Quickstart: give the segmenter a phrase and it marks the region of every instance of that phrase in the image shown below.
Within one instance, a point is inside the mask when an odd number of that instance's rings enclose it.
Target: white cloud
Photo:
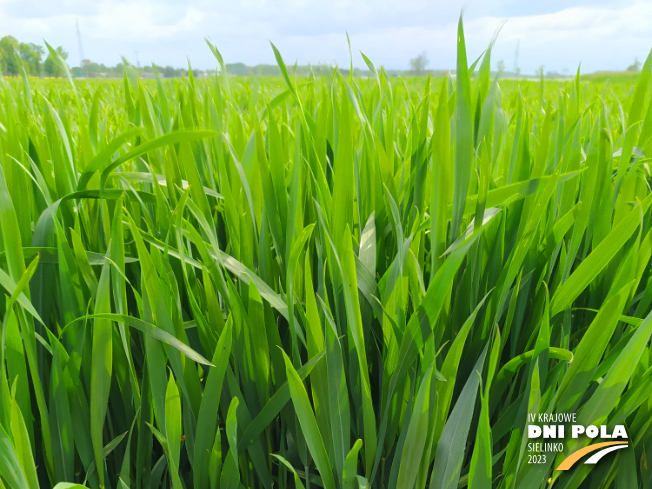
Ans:
[[[513,18],[506,23],[500,34],[496,50],[511,61],[507,47],[512,47],[512,57],[515,43],[520,40],[520,63],[525,69],[534,70],[540,63],[554,69],[567,68],[574,70],[581,62],[583,71],[593,71],[601,69],[623,69],[631,63],[635,56],[644,59],[652,46],[652,4],[645,2],[637,2],[619,9],[606,7],[575,7],[548,14]],[[469,22],[469,31],[484,30],[484,36],[489,35],[491,24],[496,25],[503,19],[485,18]]]

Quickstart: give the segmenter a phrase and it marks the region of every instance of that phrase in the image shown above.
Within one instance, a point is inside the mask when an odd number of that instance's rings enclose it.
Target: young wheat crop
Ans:
[[[363,55],[372,76],[367,80],[345,75],[294,77],[273,45],[283,78],[230,78],[219,51],[209,43],[222,69],[214,79],[142,82],[125,75],[124,82],[0,80],[0,274],[2,323],[0,353],[0,488],[33,489],[50,487],[211,489],[244,488],[406,489],[650,488],[652,479],[648,456],[652,448],[652,271],[652,224],[649,158],[652,154],[651,57],[634,83],[562,82],[518,82],[491,75],[491,47],[470,67],[460,21],[456,77],[392,79]],[[555,469],[568,454],[593,442],[587,436],[567,441],[563,450],[530,463],[527,430],[530,414],[576,413],[578,425],[626,426],[628,446],[595,465],[579,464],[566,472]]]

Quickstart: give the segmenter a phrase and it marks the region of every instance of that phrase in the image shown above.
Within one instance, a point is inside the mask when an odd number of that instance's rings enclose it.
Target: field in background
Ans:
[[[293,77],[275,52],[284,77],[231,78],[213,46],[223,74],[212,79],[93,81],[53,80],[0,80],[0,268],[2,327],[0,350],[0,489],[36,489],[73,481],[91,488],[325,488],[534,489],[543,488],[651,488],[652,435],[652,272],[652,225],[649,158],[652,154],[652,97],[649,59],[638,76],[620,80],[518,81],[491,77],[491,48],[470,72],[460,24],[456,78],[390,78],[365,58],[373,77],[364,80],[349,76]],[[544,463],[528,464],[527,413],[576,412],[580,424],[626,425],[630,447],[607,456],[596,466],[580,464],[567,473],[554,470],[566,455],[592,442],[587,438],[568,441],[564,454],[548,454]]]

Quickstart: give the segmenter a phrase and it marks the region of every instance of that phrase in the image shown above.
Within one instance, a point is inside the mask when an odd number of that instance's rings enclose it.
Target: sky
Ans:
[[[431,69],[455,69],[456,32],[459,15],[463,13],[469,61],[480,56],[501,26],[492,55],[493,69],[501,59],[509,71],[517,65],[523,74],[534,74],[542,64],[547,72],[574,73],[581,64],[581,71],[587,73],[602,70],[623,70],[637,59],[643,62],[652,46],[652,1],[632,0],[399,0],[312,0],[128,0],[0,0],[0,36],[12,35],[23,42],[43,43],[43,39],[56,46],[62,45],[70,54],[69,64],[77,65],[80,59],[75,22],[79,23],[85,59],[115,66],[123,55],[133,63],[184,66],[189,58],[194,68],[213,69],[216,63],[203,38],[208,37],[217,45],[227,63],[240,62],[250,65],[275,63],[270,41],[278,47],[287,64],[320,64],[349,66],[349,56],[346,32],[351,36],[354,66],[365,67],[360,50],[377,65],[392,69],[408,69],[410,59],[425,51]]]

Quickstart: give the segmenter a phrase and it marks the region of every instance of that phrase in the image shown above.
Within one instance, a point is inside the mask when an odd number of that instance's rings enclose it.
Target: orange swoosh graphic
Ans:
[[[567,457],[557,468],[556,470],[563,471],[570,469],[577,461],[585,455],[601,448],[616,445],[628,444],[625,442],[620,442],[606,442],[590,445],[574,452]]]

